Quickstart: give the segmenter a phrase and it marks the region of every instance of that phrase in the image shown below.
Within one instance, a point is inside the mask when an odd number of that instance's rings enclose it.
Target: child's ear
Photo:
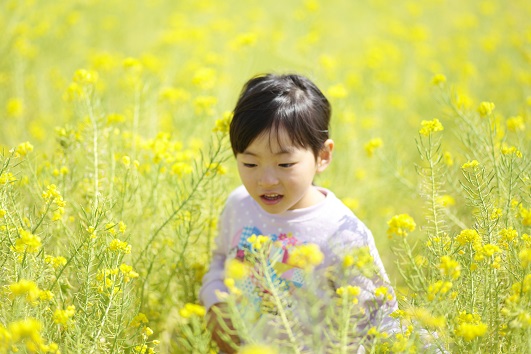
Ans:
[[[319,155],[317,159],[317,171],[318,173],[322,172],[327,168],[330,163],[332,159],[332,153],[334,148],[334,144],[333,140],[329,139],[327,139],[323,145],[323,148],[320,150]]]

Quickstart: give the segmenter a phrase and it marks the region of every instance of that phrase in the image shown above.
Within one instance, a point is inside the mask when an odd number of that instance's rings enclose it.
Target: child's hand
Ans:
[[[235,330],[230,319],[227,315],[225,319],[222,315],[228,313],[227,304],[225,303],[217,303],[210,308],[207,314],[208,326],[212,333],[212,338],[217,344],[222,352],[229,354],[232,354],[238,352],[231,346],[230,342],[234,344],[239,346],[240,342],[239,338],[236,334],[232,333]],[[227,333],[221,323],[224,322],[231,332]],[[223,338],[222,334],[224,334],[230,338],[229,342],[226,342]],[[216,307],[220,312],[219,316],[214,309]]]

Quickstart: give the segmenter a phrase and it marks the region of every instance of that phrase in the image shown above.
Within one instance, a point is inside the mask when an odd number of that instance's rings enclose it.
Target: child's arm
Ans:
[[[359,221],[359,225],[351,229],[343,230],[334,241],[333,251],[338,257],[338,261],[343,262],[344,273],[337,286],[349,285],[361,288],[358,298],[359,307],[366,313],[360,316],[357,326],[360,333],[367,333],[373,326],[380,332],[386,332],[391,335],[399,330],[399,322],[390,316],[398,308],[395,294],[375,245],[374,239],[370,231]],[[346,267],[344,261],[346,256],[352,256],[355,261]],[[371,255],[372,262],[367,262],[367,254]],[[358,268],[363,264],[362,269]]]
[[[208,323],[208,327],[212,334],[212,338],[223,353],[237,353],[230,344],[231,342],[239,346],[239,337],[234,333],[234,328],[228,314],[228,306],[217,296],[216,292],[229,292],[224,283],[225,275],[225,263],[229,249],[229,234],[226,229],[228,211],[226,208],[220,216],[218,234],[215,240],[215,247],[208,272],[204,275],[201,288],[199,292],[199,300],[204,305],[207,310],[206,318]]]
[[[221,351],[228,354],[236,353],[236,349],[233,348],[233,345],[239,346],[240,340],[235,332],[231,321],[227,313],[228,311],[228,304],[221,302],[213,305],[207,313],[208,328],[209,328],[212,334],[212,338],[216,343]]]

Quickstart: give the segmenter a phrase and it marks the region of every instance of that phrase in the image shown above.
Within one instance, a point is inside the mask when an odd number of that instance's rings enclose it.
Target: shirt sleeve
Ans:
[[[376,247],[372,234],[361,221],[356,219],[350,223],[358,225],[342,230],[334,236],[331,247],[337,261],[343,270],[337,280],[335,287],[339,287],[348,285],[359,287],[358,303],[361,313],[356,315],[357,328],[359,333],[366,334],[371,327],[375,327],[380,332],[386,332],[391,335],[397,332],[400,327],[398,321],[389,315],[398,309],[396,297]],[[347,255],[352,256],[353,264],[344,267],[344,260]],[[370,254],[371,261],[367,263],[367,253]]]
[[[227,206],[221,214],[218,224],[218,234],[215,240],[215,247],[213,252],[209,269],[207,273],[203,276],[202,283],[199,293],[199,300],[204,305],[207,310],[213,305],[221,301],[216,294],[217,291],[228,292],[228,290],[224,283],[225,273],[225,263],[229,249],[230,241],[230,233],[228,229],[228,217],[229,211]]]

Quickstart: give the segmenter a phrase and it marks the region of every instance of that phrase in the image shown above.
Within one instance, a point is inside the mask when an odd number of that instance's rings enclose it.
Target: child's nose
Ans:
[[[276,185],[280,182],[279,181],[276,175],[272,169],[265,169],[259,181],[260,186],[264,187],[268,187]]]

